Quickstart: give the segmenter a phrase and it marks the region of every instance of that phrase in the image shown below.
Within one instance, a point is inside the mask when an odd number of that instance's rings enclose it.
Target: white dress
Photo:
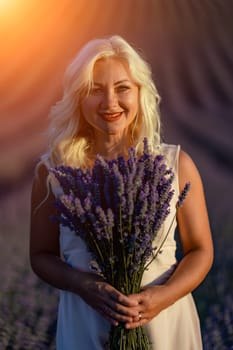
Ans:
[[[108,322],[99,314],[82,300],[79,296],[67,291],[60,291],[60,297],[58,313],[57,330],[56,340],[57,346],[57,350],[103,350],[108,337],[110,326]],[[179,300],[171,306],[164,310],[144,327],[152,344],[152,350],[202,350],[202,345],[199,320],[194,302],[190,293]],[[176,225],[176,220],[174,220],[172,227],[160,253],[150,266],[143,276],[142,285],[153,284],[162,284],[167,280],[177,266],[176,253],[177,244],[174,237]],[[82,240],[67,228],[61,227],[60,238],[60,245],[61,253],[65,261],[72,266],[90,272],[90,264],[91,256]],[[175,192],[171,205],[171,212],[167,218],[160,233],[160,239],[162,239],[166,233],[175,214],[175,204],[177,200],[179,192],[178,175],[177,177],[178,165],[178,158],[180,147],[178,146],[162,144],[162,152],[165,156],[169,167],[172,167],[175,174],[175,180],[173,184]],[[61,193],[61,189],[53,182],[52,186],[55,197]]]

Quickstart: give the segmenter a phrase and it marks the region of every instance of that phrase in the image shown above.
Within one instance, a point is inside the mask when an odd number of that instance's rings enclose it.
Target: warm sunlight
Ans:
[[[8,0],[0,0],[0,4],[1,8],[7,7],[9,4],[11,7],[11,2]]]
[[[8,25],[6,26],[12,25],[12,21],[13,22],[20,18],[22,14],[28,6],[28,1],[26,0],[25,1],[21,0],[0,0],[0,24],[1,26]]]
[[[16,8],[18,8],[20,7],[18,6],[23,4],[22,1],[20,5],[20,0],[0,0],[0,7],[1,15],[5,14],[3,12],[3,11],[7,11],[5,12],[7,13],[13,10],[14,12]]]

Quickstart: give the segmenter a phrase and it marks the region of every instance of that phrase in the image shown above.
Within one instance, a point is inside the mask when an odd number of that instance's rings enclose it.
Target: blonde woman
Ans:
[[[203,281],[211,266],[213,258],[213,251],[211,235],[201,179],[197,169],[190,157],[178,146],[161,143],[160,136],[159,96],[151,77],[151,69],[141,56],[125,40],[118,36],[108,38],[92,40],[81,49],[65,73],[63,98],[51,109],[51,120],[48,150],[39,163],[32,190],[31,230],[30,251],[31,266],[36,274],[45,281],[60,290],[57,330],[57,350],[102,350],[108,338],[110,326],[123,322],[128,329],[144,326],[154,350],[201,350],[202,346],[199,321],[194,302],[190,293]],[[151,148],[155,153],[164,153],[168,166],[173,168],[175,175],[173,186],[175,194],[171,203],[171,211],[160,232],[161,238],[168,229],[176,210],[175,205],[179,194],[186,182],[191,181],[191,190],[172,227],[161,252],[144,274],[141,293],[126,296],[104,281],[90,270],[90,256],[83,241],[67,228],[61,227],[50,218],[56,212],[53,205],[55,198],[61,194],[61,189],[55,180],[48,172],[48,168],[60,165],[67,165],[84,168],[92,168],[97,153],[108,159],[116,158],[120,154],[126,157],[128,148],[133,145],[140,154],[144,137],[148,139]],[[183,258],[178,263],[175,256],[176,244],[174,233],[177,224],[183,251]]]

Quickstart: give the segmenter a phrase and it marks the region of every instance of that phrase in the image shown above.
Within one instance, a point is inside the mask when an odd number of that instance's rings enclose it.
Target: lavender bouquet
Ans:
[[[170,203],[174,193],[172,186],[174,175],[171,169],[167,168],[162,155],[153,156],[149,150],[147,141],[145,138],[143,154],[138,157],[134,148],[129,148],[129,156],[127,160],[120,156],[116,159],[108,161],[98,155],[92,171],[64,166],[60,166],[51,170],[59,182],[64,192],[56,201],[56,207],[61,215],[57,218],[60,223],[74,231],[86,244],[87,248],[91,252],[96,270],[107,282],[126,295],[139,292],[143,274],[151,262],[156,256],[161,247],[153,247],[153,242],[170,211]],[[114,350],[151,350],[150,342],[142,327],[130,330],[126,329],[123,324],[111,327],[107,349]],[[187,185],[177,202],[180,206],[188,190]]]

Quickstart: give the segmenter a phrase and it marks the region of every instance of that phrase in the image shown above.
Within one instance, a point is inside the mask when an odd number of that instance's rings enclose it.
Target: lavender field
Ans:
[[[28,250],[29,236],[29,213],[30,191],[30,183],[19,190],[0,198],[0,240],[1,248],[0,261],[1,269],[0,278],[1,282],[0,301],[0,349],[16,349],[23,350],[29,349],[55,349],[54,340],[54,335],[56,324],[56,314],[57,298],[58,292],[41,281],[34,275],[29,266]]]
[[[56,326],[56,314],[58,295],[58,291],[40,281],[30,269],[28,256],[29,222],[30,183],[27,183],[18,190],[1,197],[0,202],[0,237],[1,247],[0,262],[1,270],[0,277],[1,281],[0,304],[0,349],[16,349],[20,350],[35,349],[55,349],[54,339]],[[215,264],[208,277],[195,293],[195,297],[201,318],[204,346],[204,350],[228,350],[233,349],[233,297],[232,293],[233,283],[231,267],[233,263],[233,244],[231,239],[232,225],[225,222],[223,226],[213,229],[215,244]]]

